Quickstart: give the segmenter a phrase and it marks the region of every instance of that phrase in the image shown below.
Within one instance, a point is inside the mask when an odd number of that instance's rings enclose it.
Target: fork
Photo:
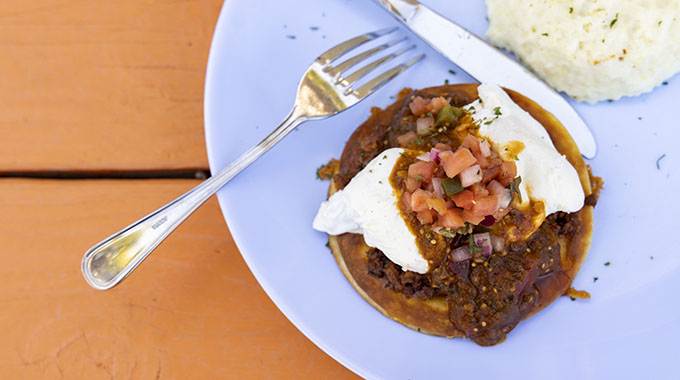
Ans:
[[[383,64],[415,48],[411,45],[377,59],[344,77],[348,69],[386,49],[402,42],[408,38],[395,39],[351,57],[333,66],[334,62],[352,50],[366,43],[394,33],[399,27],[394,27],[363,34],[334,46],[317,58],[305,72],[299,83],[294,106],[280,125],[255,146],[251,148],[226,167],[188,192],[95,245],[85,253],[82,263],[82,271],[86,280],[92,287],[102,290],[110,289],[126,277],[177,227],[191,214],[223,186],[303,122],[325,118],[339,113],[359,102],[423,58],[423,54],[383,72],[354,89],[353,85]]]

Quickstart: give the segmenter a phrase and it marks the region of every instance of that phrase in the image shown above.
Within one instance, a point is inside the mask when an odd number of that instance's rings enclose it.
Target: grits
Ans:
[[[567,94],[577,100],[592,103],[604,100],[616,100],[623,96],[634,96],[650,91],[680,70],[680,0],[485,0],[490,24],[487,35],[494,44],[515,53],[524,64],[528,66],[554,88]]]

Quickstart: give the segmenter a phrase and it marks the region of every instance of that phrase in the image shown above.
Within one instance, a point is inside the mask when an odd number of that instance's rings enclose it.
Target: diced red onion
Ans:
[[[464,188],[479,182],[483,179],[483,174],[480,165],[477,164],[463,170],[460,174],[460,178],[461,184]]]
[[[494,252],[501,252],[504,250],[505,246],[505,240],[501,237],[495,235],[491,235],[491,242]]]
[[[432,161],[431,154],[429,153],[424,153],[416,157],[416,159],[426,162],[430,162]]]
[[[454,262],[458,262],[462,261],[467,260],[470,258],[470,252],[468,246],[462,246],[451,251],[450,256],[450,260]]]
[[[482,139],[480,142],[480,151],[483,157],[489,157],[491,154],[491,150],[490,145],[487,139]]]
[[[433,161],[438,159],[439,157],[439,152],[440,154],[441,150],[434,148],[433,147],[430,151],[430,159]]]
[[[416,124],[416,131],[418,135],[426,135],[432,132],[434,124],[434,118],[432,117],[425,117],[417,119]]]
[[[482,233],[471,235],[475,245],[482,248],[482,255],[488,258],[491,255],[492,251],[491,235],[487,232],[488,233]]]
[[[512,199],[512,195],[510,190],[504,188],[503,190],[499,195],[498,205],[497,208],[499,209],[503,209],[508,207]]]
[[[445,192],[442,183],[442,179],[440,178],[432,178],[432,184],[434,192],[436,198],[444,198]]]
[[[480,226],[481,225],[485,227],[489,227],[493,225],[495,223],[496,219],[491,215],[487,215],[484,220],[480,222]]]

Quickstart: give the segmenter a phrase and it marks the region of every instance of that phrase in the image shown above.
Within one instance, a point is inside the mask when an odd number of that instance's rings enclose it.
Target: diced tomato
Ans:
[[[454,209],[448,209],[445,214],[440,216],[438,220],[438,224],[446,228],[457,228],[465,226],[464,221],[458,210]]]
[[[456,206],[468,210],[472,207],[473,203],[474,195],[472,191],[468,190],[466,190],[454,195],[452,198]]]
[[[483,170],[483,177],[481,182],[483,183],[487,183],[497,176],[500,172],[500,167],[498,166],[494,166],[496,167],[491,167]]]
[[[515,163],[511,161],[504,161],[500,167],[500,173],[497,178],[500,183],[504,186],[508,186],[517,175],[517,168]]]
[[[482,196],[487,196],[489,193],[485,187],[481,184],[475,184],[470,187],[470,188],[475,198]]]
[[[401,147],[405,147],[409,144],[414,141],[418,138],[417,134],[413,131],[409,131],[397,137],[397,142]]]
[[[480,139],[480,151],[483,157],[489,157],[491,154],[491,149],[489,141],[486,139]]]
[[[408,171],[408,177],[413,177],[416,181],[425,182],[429,182],[432,178],[435,166],[434,162],[417,161],[409,166]]]
[[[474,200],[473,205],[470,211],[471,215],[480,216],[492,215],[497,209],[499,197],[498,195],[491,195],[484,197],[479,197]]]
[[[434,148],[439,150],[440,151],[451,151],[453,150],[452,147],[446,144],[442,143],[437,143],[434,147]]]
[[[426,211],[421,211],[416,214],[417,218],[420,222],[422,224],[429,224],[433,223],[435,215],[435,213],[431,210],[424,210]]]
[[[469,148],[474,155],[481,154],[480,150],[479,141],[476,137],[473,136],[468,134],[463,140],[461,144],[464,147]]]
[[[422,211],[429,210],[429,207],[427,203],[427,199],[433,198],[433,194],[430,192],[421,189],[417,189],[411,196],[411,210],[418,212]]]
[[[428,101],[419,96],[417,96],[410,102],[409,107],[411,111],[414,115],[419,116],[424,113],[428,112],[427,107],[428,109]]]
[[[408,176],[407,177],[405,182],[407,191],[412,192],[421,187],[422,181],[416,181],[414,177]]]
[[[504,190],[508,190],[497,181],[496,180],[492,180],[486,187],[490,194],[495,195],[500,195]]]
[[[474,154],[474,155],[477,160],[478,165],[479,164],[481,168],[487,168],[491,166],[491,163],[488,157],[483,156],[481,153]]]
[[[402,205],[406,211],[410,212],[411,210],[412,212],[411,203],[411,193],[407,191],[406,191],[402,194],[401,199]]]
[[[426,202],[428,206],[430,209],[434,209],[437,213],[441,215],[445,214],[447,209],[445,200],[441,198],[435,198],[431,199],[427,199]]]
[[[462,187],[467,187],[473,184],[481,182],[483,175],[482,170],[478,164],[469,167],[465,169],[461,172],[459,176]]]
[[[447,177],[452,178],[459,174],[465,169],[476,163],[476,159],[469,150],[462,148],[453,153],[447,152],[442,152],[439,154],[440,162],[446,173]]]
[[[431,99],[428,105],[428,111],[435,113],[439,112],[439,110],[443,107],[448,104],[448,103],[445,98],[441,97],[439,97]]]
[[[462,217],[464,221],[473,224],[477,225],[478,224],[485,219],[485,216],[480,216],[474,215],[470,212],[472,211],[464,210],[463,210],[461,214]]]

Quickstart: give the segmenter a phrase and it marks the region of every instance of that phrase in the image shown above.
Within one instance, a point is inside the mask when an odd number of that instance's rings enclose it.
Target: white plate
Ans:
[[[311,340],[346,367],[367,378],[412,379],[501,377],[516,379],[545,378],[665,378],[676,376],[677,343],[680,339],[680,253],[676,244],[680,187],[678,158],[680,91],[678,77],[647,95],[599,105],[573,104],[595,133],[599,150],[597,157],[588,162],[606,185],[595,211],[596,223],[591,251],[573,286],[591,292],[592,300],[573,302],[564,297],[511,332],[506,342],[487,349],[461,339],[450,340],[418,334],[382,316],[362,299],[346,281],[325,245],[327,237],[311,229],[311,222],[329,184],[315,179],[315,169],[332,157],[338,157],[352,130],[368,117],[371,105],[386,106],[400,88],[439,85],[447,79],[454,83],[472,81],[460,70],[424,46],[427,58],[366,101],[336,117],[303,125],[229,184],[217,195],[229,228],[250,269],[277,306]],[[288,112],[299,77],[313,59],[330,46],[361,33],[397,23],[370,0],[301,1],[228,0],[224,6],[214,36],[207,74],[205,100],[206,137],[211,170],[219,170],[271,131]],[[433,0],[427,4],[481,36],[487,28],[483,1]]]

